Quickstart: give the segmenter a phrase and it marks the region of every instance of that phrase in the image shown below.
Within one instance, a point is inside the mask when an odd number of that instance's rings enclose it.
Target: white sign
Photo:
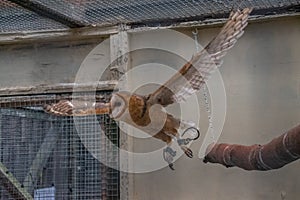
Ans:
[[[48,188],[44,188],[35,190],[34,193],[34,200],[55,200],[55,187],[50,187]]]

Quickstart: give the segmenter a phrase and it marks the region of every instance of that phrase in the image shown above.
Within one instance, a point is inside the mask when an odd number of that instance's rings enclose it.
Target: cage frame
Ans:
[[[117,81],[100,81],[96,85],[95,83],[79,84],[81,85],[76,84],[76,92],[74,92],[74,84],[70,83],[71,84],[46,85],[23,87],[8,88],[4,88],[0,89],[0,108],[17,108],[29,106],[41,106],[47,103],[53,103],[53,98],[58,99],[72,99],[74,94],[80,98],[81,93],[107,92],[111,93],[116,87]],[[1,161],[0,164],[0,179],[3,184],[3,188],[4,188],[16,199],[33,199],[33,197],[24,187],[5,166]],[[121,190],[122,186],[120,185],[127,182],[127,176],[125,182],[121,172],[119,172],[119,182],[118,186],[119,194],[121,199],[124,194]],[[118,140],[121,149],[125,144],[127,147],[126,141],[120,134]],[[103,96],[96,95],[92,97],[98,100],[103,100]],[[19,101],[13,101],[16,96]],[[38,98],[27,98],[32,96]],[[119,160],[120,163],[120,157]]]

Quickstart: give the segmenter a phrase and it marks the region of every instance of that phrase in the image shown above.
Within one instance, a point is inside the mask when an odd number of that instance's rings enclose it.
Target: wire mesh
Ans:
[[[101,163],[84,144],[72,117],[57,117],[43,112],[41,105],[55,102],[64,97],[55,95],[44,96],[21,96],[0,98],[0,160],[4,170],[4,174],[11,174],[16,179],[19,184],[15,183],[9,178],[3,178],[0,171],[0,199],[25,199],[19,194],[22,189],[36,199],[52,199],[52,195],[57,199],[80,199],[84,200],[93,199],[119,199],[119,174],[118,170],[119,162],[118,148],[119,142],[119,132],[117,124],[106,115],[98,115],[96,121],[92,120],[92,116],[83,117],[79,117],[77,121],[79,125],[81,133],[89,143],[93,143],[93,148],[101,154],[101,159],[106,159],[115,169],[110,168]],[[106,136],[98,137],[97,128],[95,128],[101,124]],[[111,92],[100,92],[101,98],[108,99]],[[79,95],[84,98],[89,97],[89,95],[84,93]],[[42,194],[44,189],[48,189],[46,193]]]
[[[113,25],[122,23],[125,24],[151,24],[158,25],[161,23],[175,23],[179,21],[197,20],[201,20],[209,18],[219,18],[229,13],[232,8],[237,8],[252,7],[256,10],[262,10],[263,14],[274,14],[282,12],[288,12],[294,9],[295,12],[299,10],[300,1],[298,0],[209,0],[117,0],[115,1],[105,0],[29,0],[36,5],[36,9],[45,8],[49,13],[53,12],[53,15],[59,13],[66,18],[73,19],[72,21],[78,22],[82,26],[94,26]],[[11,3],[7,0],[0,0],[0,8],[2,15],[0,19],[0,32],[25,31],[66,28],[67,27],[52,20],[42,17],[15,4]]]
[[[0,0],[0,32],[9,32],[32,31],[39,31],[65,29],[68,27],[55,21],[39,15],[33,12],[27,10],[16,4],[10,2],[6,0]]]
[[[232,8],[241,7],[254,7],[255,9],[284,7],[299,4],[299,1],[295,0],[286,1],[274,0],[244,0],[240,1],[232,0],[121,0],[114,1],[104,0],[94,0],[96,1],[82,0],[73,1],[67,0],[34,0],[41,4],[64,13],[68,13],[69,16],[77,20],[91,24],[107,24],[130,23],[137,23],[151,21],[158,21],[190,19],[191,18],[212,15],[218,15],[228,13]]]

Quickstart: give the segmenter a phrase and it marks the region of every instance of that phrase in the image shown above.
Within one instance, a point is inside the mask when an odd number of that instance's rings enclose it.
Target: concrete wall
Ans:
[[[224,80],[227,97],[227,115],[225,125],[221,136],[218,142],[223,142],[244,144],[265,143],[300,122],[300,17],[282,19],[250,24],[247,28],[245,34],[228,54],[221,69],[221,73]],[[300,176],[299,172],[300,162],[295,162],[281,169],[268,172],[250,172],[235,168],[229,169],[217,165],[205,164],[195,156],[192,160],[183,156],[175,163],[176,171],[165,168],[151,173],[133,175],[133,179],[129,186],[132,191],[130,199],[147,200],[158,199],[193,199],[197,200],[218,199],[285,199],[299,199]],[[75,42],[60,42],[49,45],[42,44],[2,46],[0,50],[0,87],[9,87],[72,82],[80,65],[84,58],[101,40],[91,40]],[[142,152],[164,146],[161,142],[154,139],[135,139],[133,148],[134,152]],[[200,44],[206,44],[219,31],[221,27],[199,29]],[[151,33],[142,33],[130,34],[130,48],[137,46]],[[194,49],[179,42],[170,45],[170,47],[188,56],[192,54]],[[204,106],[200,103],[200,110],[203,116],[199,127],[204,131],[207,127],[207,121]],[[197,156],[201,144],[201,140],[192,145],[192,149]],[[163,43],[167,38],[153,38],[153,43]],[[130,81],[144,78],[148,74],[140,74],[140,76],[131,77]],[[192,29],[183,29],[178,30],[191,36]],[[139,61],[132,58],[133,63]]]
[[[4,45],[0,47],[0,88],[6,87],[31,86],[35,86],[43,84],[47,84],[51,85],[59,83],[70,83],[74,82],[75,77],[81,63],[86,56],[96,45],[100,43],[103,39],[89,39],[91,40],[77,41],[73,41],[45,42],[41,42],[28,44],[8,45]]]
[[[227,55],[223,65],[220,70],[225,84],[227,99],[227,116],[222,134],[218,142],[235,143],[249,145],[257,143],[265,143],[300,122],[300,17],[249,24],[244,35]],[[228,200],[237,199],[251,200],[280,199],[299,199],[300,176],[299,172],[300,162],[295,162],[281,169],[267,172],[250,172],[235,168],[226,169],[225,167],[211,164],[204,164],[197,156],[192,159],[182,156],[175,164],[176,171],[172,171],[167,167],[158,171],[134,175],[132,199],[146,200],[183,199],[207,200],[216,199]],[[146,152],[162,146],[160,142],[154,139],[134,139],[134,152]],[[220,31],[220,27],[199,30],[199,39],[201,44],[205,44]],[[148,33],[138,33],[131,36],[131,49],[135,48],[148,37],[152,35]],[[178,41],[169,45],[180,52],[190,54],[194,51]],[[204,107],[200,105],[203,122],[199,123],[204,133],[208,125]],[[162,48],[168,38],[153,37],[153,43],[161,44]],[[202,141],[192,144],[192,149],[197,155]],[[191,36],[192,29],[185,29],[180,31]],[[135,75],[134,79],[144,79],[147,75],[141,73],[139,77]]]

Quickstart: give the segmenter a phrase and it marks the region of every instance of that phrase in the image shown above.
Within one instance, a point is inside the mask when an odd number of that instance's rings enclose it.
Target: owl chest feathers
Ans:
[[[151,120],[149,114],[149,104],[147,104],[147,99],[143,96],[135,95],[133,94],[130,98],[128,108],[130,116],[133,122],[140,126],[146,126],[150,124],[151,122]]]

